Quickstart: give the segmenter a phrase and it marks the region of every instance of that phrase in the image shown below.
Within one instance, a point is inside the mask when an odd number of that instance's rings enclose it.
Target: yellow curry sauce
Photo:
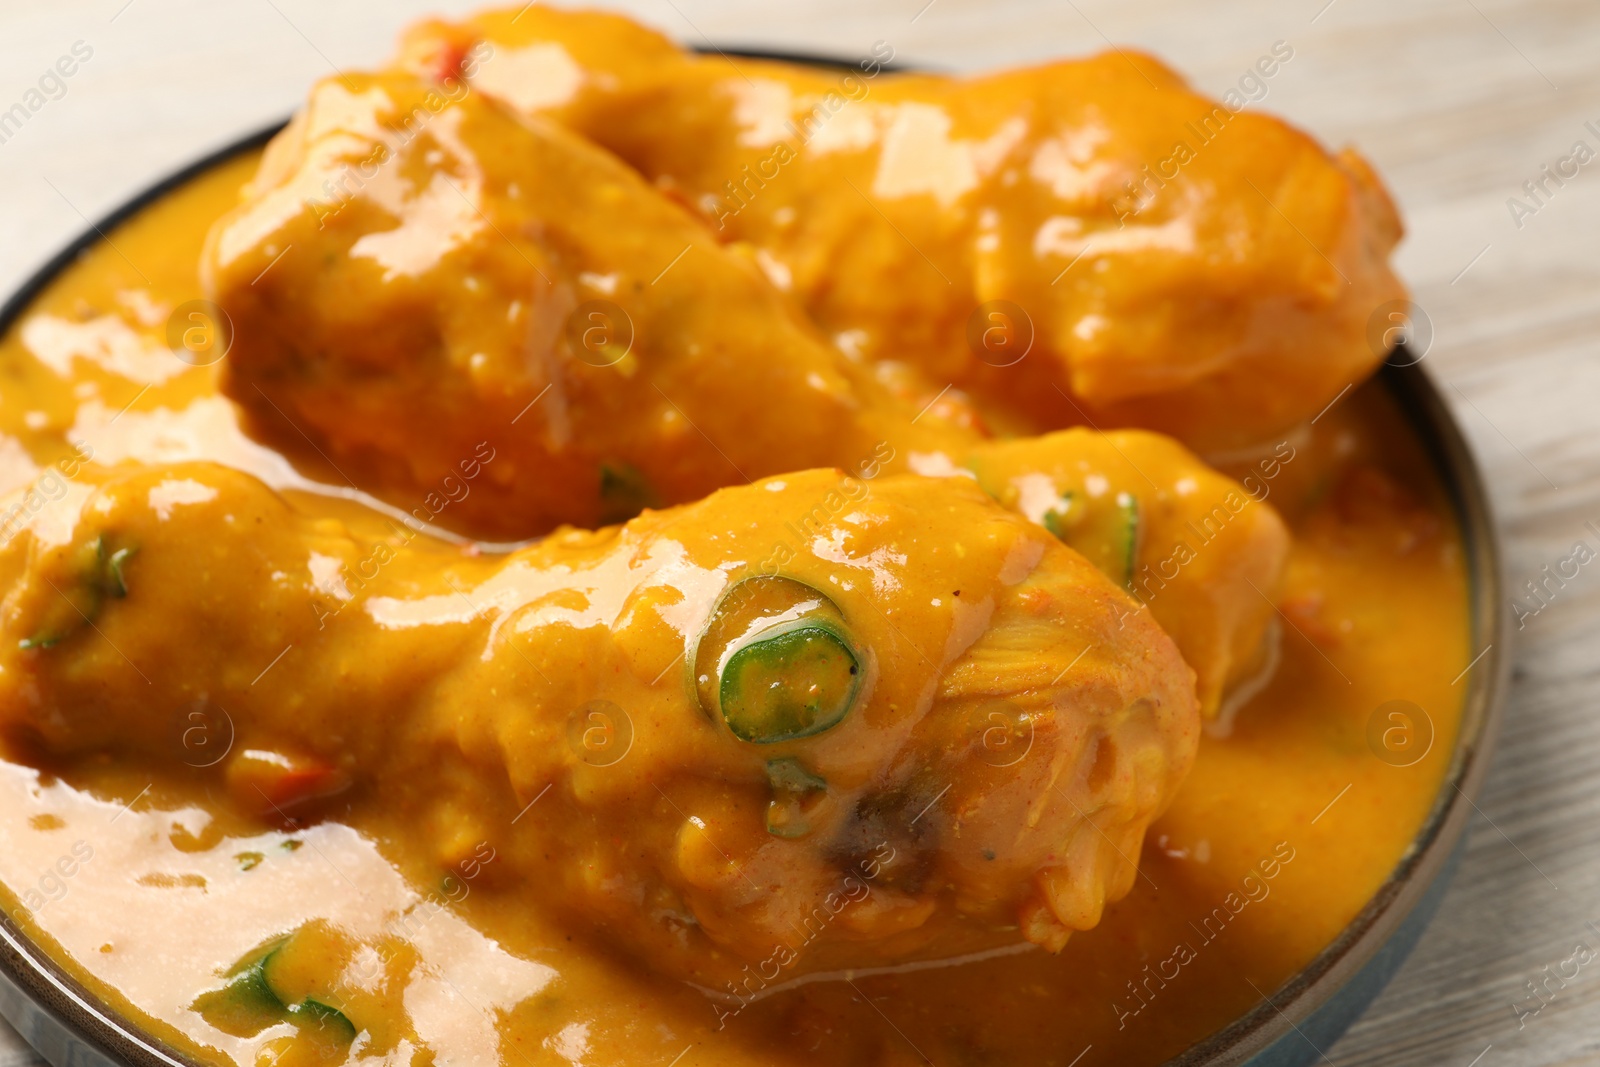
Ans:
[[[220,1029],[193,1007],[233,964],[288,930],[312,928],[381,947],[376,967],[408,977],[378,1001],[417,1037],[387,1051],[391,1062],[635,1064],[879,1063],[1074,1063],[1157,1063],[1234,1018],[1306,963],[1356,914],[1404,853],[1436,795],[1456,736],[1467,647],[1465,574],[1454,519],[1419,447],[1384,395],[1372,385],[1348,395],[1316,422],[1250,454],[1211,458],[1228,473],[1265,491],[1295,531],[1275,646],[1255,695],[1210,726],[1189,779],[1148,836],[1133,891],[1054,957],[1034,948],[952,966],[821,976],[741,1003],[648,973],[527,904],[542,887],[497,877],[497,828],[462,811],[459,826],[426,828],[463,838],[447,871],[402,808],[361,806],[311,826],[274,829],[230,813],[182,774],[153,775],[135,762],[94,756],[42,773],[23,751],[0,767],[0,875],[8,914],[101,996],[198,1057],[242,1063],[339,1062],[347,1045],[292,1040],[298,1024],[281,1023],[244,1038]],[[316,484],[241,433],[210,368],[189,368],[167,348],[168,318],[200,291],[195,266],[208,226],[228,209],[258,161],[252,152],[204,175],[127,222],[63,273],[0,343],[0,460],[5,491],[21,487],[54,465],[63,496],[83,462],[215,460],[254,473],[310,514],[338,515],[352,530],[379,530],[379,516],[329,469]],[[173,736],[201,765],[227,740],[225,724],[208,718]],[[287,962],[288,981],[316,982],[315,949]],[[1426,712],[1408,727],[1382,707],[1397,699]],[[410,788],[423,799],[440,786],[419,773]],[[251,627],[251,605],[239,604],[238,627]],[[425,505],[431,512],[451,506],[441,493]]]
[[[406,29],[395,65],[450,88],[492,98],[519,115],[556,122],[608,149],[698,215],[726,242],[749,247],[819,326],[871,360],[911,360],[931,379],[1029,412],[1044,424],[1142,425],[1209,448],[1239,446],[1316,413],[1337,390],[1369,373],[1381,355],[1364,341],[1371,310],[1405,295],[1387,260],[1402,231],[1394,207],[1370,166],[1351,148],[1332,154],[1281,120],[1197,95],[1176,72],[1150,55],[1127,49],[970,76],[886,71],[895,49],[880,39],[866,56],[838,67],[693,53],[623,15],[527,2],[452,21],[423,20]],[[1013,349],[976,352],[973,336],[1004,322],[1031,356],[1012,365]],[[343,210],[338,191],[332,204],[318,196],[317,214]],[[1273,54],[1287,61],[1294,48],[1279,40]]]

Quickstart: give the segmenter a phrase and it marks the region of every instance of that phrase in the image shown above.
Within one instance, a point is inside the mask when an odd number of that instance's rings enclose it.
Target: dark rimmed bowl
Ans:
[[[1374,999],[1402,964],[1436,911],[1458,862],[1463,836],[1486,771],[1505,696],[1509,667],[1509,634],[1499,541],[1482,475],[1436,384],[1420,364],[1386,363],[1377,376],[1424,445],[1454,507],[1463,538],[1470,589],[1471,648],[1484,650],[1469,669],[1460,733],[1443,788],[1407,853],[1371,900],[1336,939],[1307,966],[1249,1012],[1168,1062],[1168,1067],[1301,1067],[1325,1058],[1323,1054]],[[19,931],[7,915],[0,923],[0,1013],[55,1067],[199,1067],[196,1062],[118,1016]],[[199,174],[240,153],[260,147],[283,126],[276,123],[208,155],[145,190],[92,227],[39,269],[0,309],[0,332],[8,331],[43,289],[109,230]],[[849,67],[851,63],[818,57],[729,49],[728,54]]]

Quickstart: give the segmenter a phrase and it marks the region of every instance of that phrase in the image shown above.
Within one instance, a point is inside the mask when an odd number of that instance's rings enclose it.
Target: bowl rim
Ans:
[[[1510,631],[1505,605],[1504,556],[1482,470],[1432,375],[1419,361],[1404,363],[1386,361],[1373,377],[1390,392],[1421,442],[1450,499],[1462,535],[1470,596],[1469,619],[1472,648],[1484,648],[1466,669],[1461,727],[1444,783],[1410,847],[1373,896],[1337,936],[1303,968],[1243,1014],[1168,1061],[1162,1067],[1236,1067],[1295,1031],[1378,954],[1444,871],[1476,807],[1504,707],[1510,672]],[[16,926],[9,915],[0,915],[0,974],[72,1035],[118,1061],[176,1067],[205,1066],[124,1018],[70,974]],[[261,148],[288,123],[274,122],[216,148],[150,184],[99,219],[40,266],[0,305],[0,334],[5,333],[60,274],[116,227],[193,179],[246,152]],[[853,62],[835,57],[742,48],[712,49],[740,58],[773,59],[831,67],[853,67]]]
[[[0,984],[13,987],[71,1038],[95,1049],[114,1062],[167,1067],[208,1067],[152,1034],[148,1034],[75,978],[16,924],[10,912],[0,911]],[[0,337],[9,332],[40,294],[80,257],[103,240],[108,232],[195,178],[241,154],[262,147],[288,123],[284,120],[265,126],[210,151],[152,183],[100,217],[37,268],[0,305]]]
[[[1506,583],[1501,539],[1482,470],[1432,374],[1416,362],[1396,362],[1392,353],[1373,378],[1389,392],[1424,448],[1453,508],[1461,535],[1468,582],[1470,649],[1480,649],[1456,681],[1466,680],[1461,722],[1451,761],[1434,802],[1406,852],[1375,893],[1335,939],[1301,969],[1240,1017],[1164,1063],[1163,1067],[1236,1067],[1293,1032],[1310,1042],[1298,1025],[1311,1017],[1379,954],[1449,867],[1474,812],[1489,767],[1508,693],[1511,659],[1509,616],[1504,610]]]

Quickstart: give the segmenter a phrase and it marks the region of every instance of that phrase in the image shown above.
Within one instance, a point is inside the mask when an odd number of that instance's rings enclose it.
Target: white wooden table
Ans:
[[[745,6],[726,0],[608,0],[684,40],[863,55],[881,39],[904,61],[966,70],[1131,44],[1157,52],[1219,96],[1280,39],[1295,49],[1260,106],[1289,117],[1330,143],[1357,142],[1395,190],[1411,231],[1398,260],[1437,333],[1429,359],[1487,469],[1506,538],[1514,590],[1566,555],[1579,539],[1599,550],[1600,447],[1600,157],[1537,204],[1521,188],[1584,142],[1600,154],[1600,4],[1593,0],[1053,0],[846,0]],[[1600,955],[1532,1015],[1528,987],[1582,943],[1599,953],[1600,850],[1600,567],[1587,567],[1518,633],[1511,709],[1464,864],[1439,915],[1398,978],[1329,1056],[1337,1064],[1497,1066],[1600,1063]],[[332,69],[380,62],[400,25],[427,11],[478,6],[450,0],[391,0],[379,6],[322,0],[53,0],[47,5],[11,0],[0,11],[0,112],[17,102],[76,44],[93,53],[0,149],[0,291],[8,291],[84,225],[167,171],[296,107],[310,81]],[[36,1062],[0,1023],[0,1067]],[[1538,209],[1514,218],[1507,199],[1516,196]]]

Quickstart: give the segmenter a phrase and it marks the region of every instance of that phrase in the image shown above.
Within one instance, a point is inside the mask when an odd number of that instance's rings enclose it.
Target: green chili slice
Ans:
[[[192,1008],[219,1030],[237,1036],[252,1036],[281,1019],[285,1011],[285,1004],[271,988],[266,973],[269,962],[283,942],[279,940],[266,949],[246,959],[229,971],[228,981],[223,987],[200,995],[193,1003]]]
[[[348,1044],[358,1035],[355,1026],[343,1012],[333,1006],[312,998],[307,998],[298,1005],[289,1008],[289,1015],[305,1022],[308,1027],[324,1032],[337,1043]]]
[[[748,642],[726,660],[719,689],[722,715],[736,736],[755,743],[770,743],[810,736],[837,724],[849,710],[859,675],[859,663],[846,642],[830,628],[820,625],[802,625]]]
[[[1071,489],[1061,493],[1059,505],[1046,511],[1040,519],[1041,524],[1054,536],[1086,557],[1110,578],[1132,591],[1136,567],[1141,521],[1138,499],[1128,492],[1119,492],[1111,499],[1091,499]]]
[[[285,960],[294,954],[297,932],[262,945],[233,966],[226,974],[227,982],[220,988],[201,994],[191,1006],[216,1028],[235,1036],[253,1036],[278,1022],[291,1021],[304,1033],[317,1034],[317,1039],[338,1047],[347,1046],[357,1037],[358,1029],[344,1012],[320,996],[302,996],[290,990],[298,984],[294,971],[304,968]]]
[[[720,718],[735,736],[750,743],[769,744],[811,736],[838,724],[847,716],[858,694],[864,662],[850,640],[843,615],[829,597],[806,584],[781,576],[757,576],[737,583],[722,600],[702,636],[694,660],[694,681],[703,709],[715,719]]]

